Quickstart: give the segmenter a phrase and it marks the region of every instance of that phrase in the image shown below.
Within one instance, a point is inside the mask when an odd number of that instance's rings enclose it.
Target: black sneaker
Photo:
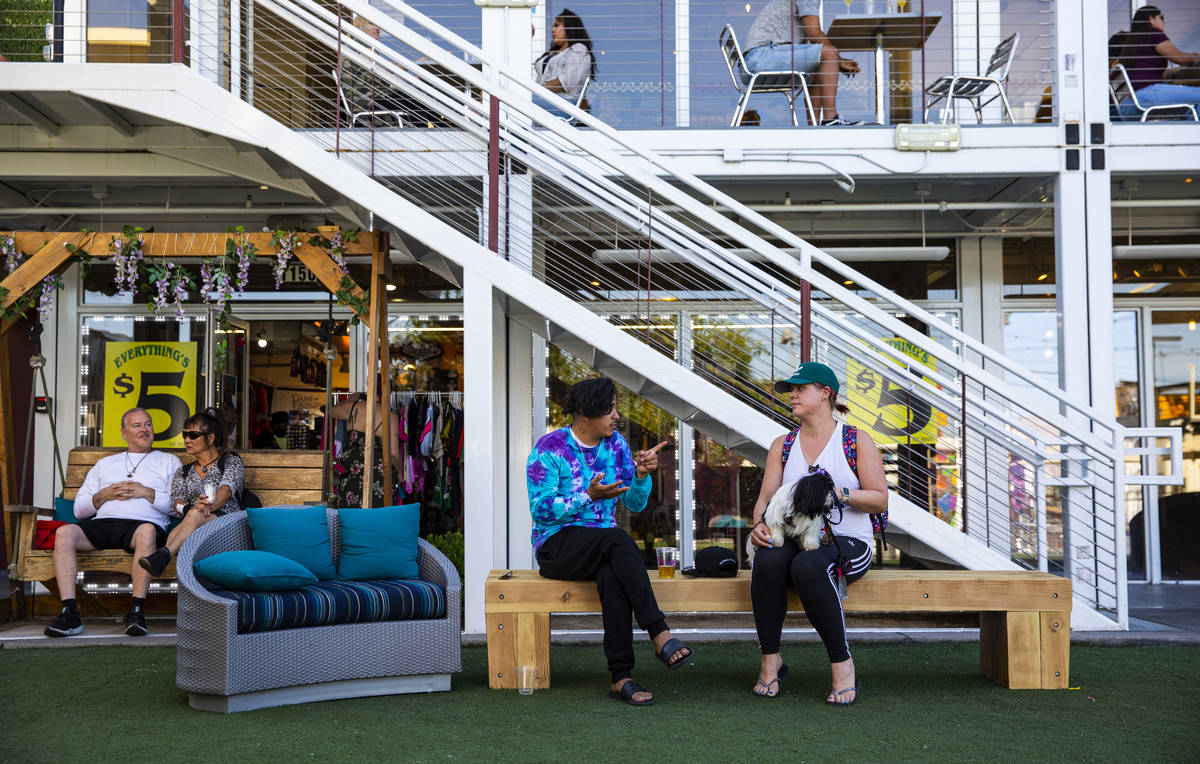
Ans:
[[[148,630],[143,612],[140,608],[129,611],[126,615],[124,620],[125,626],[125,634],[128,636],[143,636],[147,634]]]
[[[162,575],[170,561],[170,551],[166,548],[160,548],[151,554],[138,559],[139,565],[153,576],[158,577]]]
[[[84,630],[79,612],[70,612],[65,606],[62,611],[44,630],[44,634],[49,637],[64,637],[81,634]]]

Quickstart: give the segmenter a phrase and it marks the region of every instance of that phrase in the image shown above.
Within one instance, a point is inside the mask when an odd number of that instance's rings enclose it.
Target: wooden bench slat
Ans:
[[[935,571],[873,570],[849,587],[845,608],[849,612],[864,612],[1038,611],[1067,609],[1070,598],[1070,581],[1061,577],[1033,571]],[[544,579],[534,571],[514,571],[513,577],[503,581],[497,577],[505,571],[492,571],[487,580],[485,595],[488,612],[599,612],[599,600],[594,583]],[[659,578],[651,571],[651,583],[660,608],[665,612],[750,612],[749,571],[740,571],[736,578]],[[794,592],[789,592],[789,610],[803,610]]]
[[[1071,584],[1068,579],[1037,571],[901,570],[873,570],[850,586],[844,609],[854,612],[980,612],[980,665],[984,674],[1011,689],[1062,689],[1068,684]],[[538,666],[537,687],[550,687],[549,618],[551,613],[599,612],[600,605],[595,583],[549,580],[530,570],[516,570],[506,579],[499,578],[510,571],[492,570],[485,583],[485,614],[487,634],[490,688],[515,689],[517,665]],[[662,578],[649,574],[659,607],[665,612],[750,612],[749,571],[741,571],[736,578]],[[797,611],[804,609],[794,592],[789,592],[789,610]]]

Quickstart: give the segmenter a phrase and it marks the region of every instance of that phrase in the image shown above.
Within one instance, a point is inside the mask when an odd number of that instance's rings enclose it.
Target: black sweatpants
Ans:
[[[779,653],[781,632],[787,609],[787,587],[789,579],[794,586],[810,622],[824,642],[831,663],[838,663],[850,659],[842,602],[837,591],[834,567],[837,551],[833,544],[823,545],[816,550],[802,552],[794,540],[789,537],[780,548],[758,547],[754,558],[750,589],[755,621],[762,655]],[[873,545],[851,537],[836,536],[842,551],[851,564],[846,572],[847,584],[861,578],[870,566],[873,554]]]
[[[541,576],[559,580],[595,580],[601,604],[604,633],[603,645],[613,683],[630,676],[634,665],[632,626],[633,620],[653,638],[668,628],[663,614],[657,605],[642,555],[632,538],[621,528],[593,528],[569,526],[553,534],[539,548],[537,556]]]

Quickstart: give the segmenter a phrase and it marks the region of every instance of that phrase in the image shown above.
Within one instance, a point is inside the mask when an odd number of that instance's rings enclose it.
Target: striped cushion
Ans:
[[[240,634],[283,629],[353,623],[443,618],[446,614],[445,591],[436,584],[421,580],[342,581],[338,580],[307,585],[295,590],[268,592],[248,592],[217,590],[212,593],[237,602],[238,630]]]

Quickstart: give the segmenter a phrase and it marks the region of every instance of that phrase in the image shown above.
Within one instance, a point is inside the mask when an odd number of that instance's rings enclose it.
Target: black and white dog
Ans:
[[[799,480],[782,485],[771,498],[763,517],[775,548],[782,546],[786,537],[795,538],[802,551],[811,551],[820,547],[820,537],[826,518],[836,506],[840,505],[832,479],[825,470],[818,468]],[[749,537],[746,543],[748,560],[752,564],[757,547]]]

